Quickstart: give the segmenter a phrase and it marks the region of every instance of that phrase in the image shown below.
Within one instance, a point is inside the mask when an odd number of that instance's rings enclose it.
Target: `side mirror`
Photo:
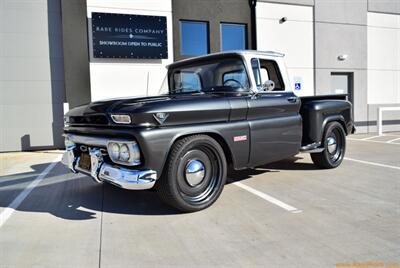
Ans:
[[[262,89],[265,91],[271,91],[275,88],[275,84],[274,81],[270,80],[265,81],[262,85]]]

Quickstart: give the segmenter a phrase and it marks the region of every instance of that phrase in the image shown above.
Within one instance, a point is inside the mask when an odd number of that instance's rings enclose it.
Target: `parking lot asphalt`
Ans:
[[[86,176],[70,173],[58,162],[61,151],[0,154],[0,267],[144,267],[171,266],[192,267],[196,266],[265,267],[400,267],[400,133],[389,133],[382,137],[370,135],[353,135],[348,138],[346,158],[340,167],[330,170],[320,170],[313,165],[308,154],[301,154],[289,159],[254,169],[232,172],[220,198],[212,207],[196,213],[182,214],[161,203],[154,191],[128,191],[109,185],[98,185]]]

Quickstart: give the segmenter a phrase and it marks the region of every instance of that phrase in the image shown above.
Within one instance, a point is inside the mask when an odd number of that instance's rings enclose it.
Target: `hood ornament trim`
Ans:
[[[161,125],[165,122],[169,115],[170,114],[161,112],[159,113],[153,114],[153,116],[160,125]]]

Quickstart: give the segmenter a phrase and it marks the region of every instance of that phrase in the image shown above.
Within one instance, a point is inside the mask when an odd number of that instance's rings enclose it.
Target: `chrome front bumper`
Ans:
[[[132,190],[140,190],[152,188],[156,182],[157,176],[156,172],[152,170],[133,170],[114,165],[111,165],[103,161],[102,155],[99,149],[93,148],[89,151],[91,162],[91,170],[86,170],[79,167],[80,157],[74,154],[74,147],[69,147],[65,152],[62,159],[62,163],[68,167],[72,172],[76,173],[80,172],[90,176],[98,183],[102,183],[104,181],[115,185],[121,188]]]

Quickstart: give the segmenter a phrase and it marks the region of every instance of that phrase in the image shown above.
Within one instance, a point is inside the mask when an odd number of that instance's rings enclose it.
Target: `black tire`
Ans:
[[[339,122],[331,122],[326,125],[322,141],[324,146],[324,151],[317,153],[311,153],[311,157],[314,164],[321,168],[327,169],[334,168],[339,166],[343,160],[345,154],[346,146],[346,135],[344,130],[342,126]],[[333,140],[336,142],[334,144]],[[330,145],[329,147],[328,142]]]
[[[169,205],[183,212],[192,212],[201,210],[206,208],[213,204],[218,198],[222,191],[226,181],[227,171],[227,167],[226,158],[223,150],[219,143],[207,135],[192,135],[179,140],[174,144],[168,157],[164,171],[161,177],[157,182],[156,188],[159,195],[162,200]]]

